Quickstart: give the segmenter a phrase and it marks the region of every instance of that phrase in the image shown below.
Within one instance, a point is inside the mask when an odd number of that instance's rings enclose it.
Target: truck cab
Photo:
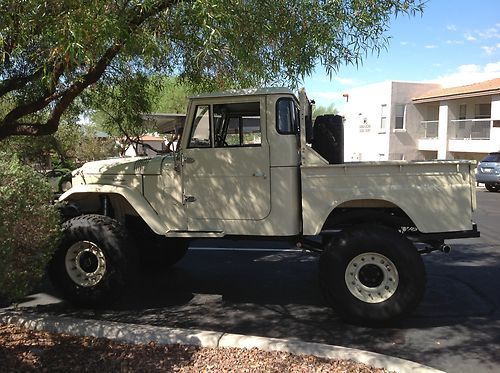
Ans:
[[[300,186],[299,117],[298,101],[289,89],[269,89],[242,92],[225,96],[199,96],[191,100],[180,155],[183,189],[187,226],[187,231],[219,232],[232,235],[254,235],[291,236],[301,234]]]

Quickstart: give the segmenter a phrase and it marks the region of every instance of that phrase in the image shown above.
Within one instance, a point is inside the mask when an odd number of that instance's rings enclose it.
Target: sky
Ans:
[[[428,0],[422,16],[418,15],[413,17],[403,16],[393,19],[386,34],[391,38],[387,50],[382,50],[378,56],[369,54],[358,68],[351,66],[342,67],[331,78],[318,66],[314,74],[303,81],[309,98],[315,100],[317,105],[327,106],[333,103],[337,109],[342,110],[344,102],[342,94],[348,92],[350,88],[381,82],[386,80],[441,83],[444,87],[458,86],[500,77],[500,0]]]

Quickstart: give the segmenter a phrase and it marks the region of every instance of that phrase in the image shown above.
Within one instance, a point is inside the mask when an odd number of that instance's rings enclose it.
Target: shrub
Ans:
[[[60,233],[59,215],[55,206],[49,203],[53,197],[49,184],[36,172],[30,167],[22,164],[15,156],[0,152],[0,296],[10,301],[15,301],[28,294],[44,275],[45,268],[57,246]]]

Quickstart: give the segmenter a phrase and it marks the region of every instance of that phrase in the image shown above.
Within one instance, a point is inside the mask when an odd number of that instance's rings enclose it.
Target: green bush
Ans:
[[[0,152],[0,296],[9,301],[18,300],[29,293],[40,280],[44,274],[45,268],[58,244],[60,233],[59,215],[55,206],[49,203],[53,197],[49,184],[36,172],[30,167],[22,164],[15,156]]]

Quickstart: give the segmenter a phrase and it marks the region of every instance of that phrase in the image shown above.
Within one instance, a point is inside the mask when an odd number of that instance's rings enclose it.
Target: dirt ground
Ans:
[[[48,372],[148,372],[156,371],[169,372],[339,372],[386,373],[386,370],[374,368],[350,361],[338,361],[319,358],[312,356],[298,356],[283,352],[264,352],[257,349],[219,348],[206,348],[178,345],[160,345],[152,343],[145,345],[139,345],[120,343],[106,339],[87,337],[80,337],[29,330],[13,325],[0,324],[0,366],[2,372],[27,372],[31,371]]]

